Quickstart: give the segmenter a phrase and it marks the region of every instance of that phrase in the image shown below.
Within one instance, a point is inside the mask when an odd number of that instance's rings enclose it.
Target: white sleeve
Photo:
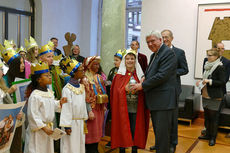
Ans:
[[[73,113],[72,108],[72,100],[71,91],[69,89],[65,88],[62,91],[62,97],[67,97],[67,103],[63,104],[62,107],[60,118],[60,125],[58,126],[65,127],[71,127],[72,123],[73,114],[71,113]]]
[[[33,94],[32,97],[29,98],[28,103],[28,108],[27,112],[28,116],[29,124],[32,131],[36,131],[46,126],[45,122],[44,124],[42,120],[42,115],[39,108],[40,108],[41,104],[41,102],[37,96],[36,98]]]

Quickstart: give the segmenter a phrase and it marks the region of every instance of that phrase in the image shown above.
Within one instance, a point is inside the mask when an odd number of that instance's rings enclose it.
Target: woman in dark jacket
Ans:
[[[220,57],[218,50],[214,48],[214,49],[207,50],[207,56],[208,60],[205,64],[204,68],[205,70],[203,74],[203,80],[196,83],[196,85],[202,87],[203,85],[202,92],[202,99],[205,119],[206,133],[204,136],[199,136],[199,139],[202,139],[209,140],[209,144],[210,146],[214,146],[215,144],[217,133],[218,128],[218,124],[219,112],[224,94],[222,89],[225,85],[225,74],[225,69],[219,57]]]

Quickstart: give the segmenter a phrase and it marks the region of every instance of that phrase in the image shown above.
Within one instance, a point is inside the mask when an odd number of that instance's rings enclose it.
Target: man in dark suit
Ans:
[[[146,103],[147,108],[150,110],[152,122],[154,127],[156,143],[156,153],[169,153],[170,149],[170,135],[172,120],[173,111],[176,107],[177,92],[176,85],[177,84],[176,79],[176,74],[177,60],[174,52],[164,44],[163,45],[162,40],[161,33],[157,31],[153,31],[148,35],[146,36],[146,40],[148,47],[153,53],[151,56],[149,65],[146,71],[145,75],[146,76],[142,78],[140,83],[132,85],[131,89],[138,91],[143,89],[145,93]]]
[[[138,54],[138,63],[139,63],[141,67],[143,72],[145,73],[146,71],[147,66],[148,66],[147,62],[147,58],[146,55],[142,54],[143,53],[138,52],[139,46],[139,42],[137,40],[133,40],[131,43],[131,49],[135,50]]]
[[[166,29],[167,30],[163,30],[161,33],[163,40],[164,44],[166,45],[173,50],[176,56],[177,60],[177,91],[178,95],[177,100],[179,100],[179,96],[182,91],[181,88],[181,81],[180,76],[185,75],[189,72],[184,50],[183,50],[172,45],[173,38],[173,34],[170,30]],[[170,143],[171,145],[170,152],[173,153],[175,152],[176,146],[178,143],[178,101],[177,103],[177,107],[174,111],[173,114],[172,118],[173,116],[172,126]]]
[[[230,60],[229,60],[226,58],[222,56],[224,52],[225,48],[224,49],[224,44],[220,42],[219,44],[218,42],[216,46],[215,46],[219,52],[220,56],[220,59],[223,64],[223,67],[224,65],[226,71],[225,76],[226,83],[228,82],[229,81],[230,71]],[[203,73],[204,71],[204,67],[205,63],[209,60],[206,58],[204,58],[203,67]],[[206,133],[206,129],[205,127],[201,132],[202,135],[205,135]],[[227,92],[226,88],[226,84],[225,83],[225,86],[223,88],[223,93],[226,94]],[[202,138],[202,136],[199,137]],[[229,136],[230,138],[230,133]],[[206,124],[205,122],[204,124]],[[206,127],[206,125],[204,126]]]
[[[54,53],[54,56],[59,56],[61,53],[63,58],[64,56],[61,51],[62,50],[60,50],[57,48],[58,44],[58,39],[54,37],[53,37],[49,40],[52,41],[54,45],[53,49]]]

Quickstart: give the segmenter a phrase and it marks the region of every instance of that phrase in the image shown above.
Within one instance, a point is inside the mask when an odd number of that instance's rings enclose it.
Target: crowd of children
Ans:
[[[25,126],[19,126],[16,129],[10,151],[12,153],[52,153],[56,152],[67,153],[98,153],[98,144],[101,138],[104,134],[105,122],[111,120],[111,112],[107,113],[111,108],[109,103],[110,88],[113,79],[118,71],[122,58],[125,52],[120,50],[114,55],[114,68],[112,68],[107,79],[100,66],[100,56],[93,56],[85,58],[83,63],[70,56],[66,57],[62,55],[54,56],[53,46],[55,45],[50,41],[45,45],[39,48],[34,38],[30,37],[30,39],[25,41],[25,48],[21,46],[18,50],[13,41],[5,40],[3,45],[0,45],[2,60],[0,60],[0,104],[12,104],[12,94],[18,89],[12,83],[19,79],[30,79],[31,81],[25,92],[26,103],[25,105],[26,109],[25,114],[21,111],[17,116],[18,121],[26,117]],[[54,128],[59,128],[67,133],[58,141],[54,141],[50,136],[54,133]],[[4,130],[6,124],[9,117],[0,122],[0,130]],[[25,143],[22,143],[22,132],[25,127]],[[1,137],[0,142],[4,142]]]

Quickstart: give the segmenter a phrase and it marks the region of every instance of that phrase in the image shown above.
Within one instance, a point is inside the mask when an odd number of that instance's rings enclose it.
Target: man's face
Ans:
[[[165,31],[161,33],[163,40],[164,44],[168,46],[169,47],[171,47],[173,38],[170,34],[170,32],[166,31]]]
[[[220,43],[218,43],[217,46],[217,48],[220,54],[220,56],[222,56],[224,52],[225,48],[224,49],[224,44]]]
[[[157,52],[159,49],[162,43],[162,39],[160,38],[155,37],[157,36],[150,35],[152,36],[148,36],[146,39],[147,44],[149,49],[153,52]]]
[[[54,49],[56,49],[58,45],[58,40],[54,39],[50,40],[52,41],[54,45]]]
[[[138,50],[139,46],[139,45],[136,41],[132,41],[131,44],[131,49],[132,49],[136,51]]]

